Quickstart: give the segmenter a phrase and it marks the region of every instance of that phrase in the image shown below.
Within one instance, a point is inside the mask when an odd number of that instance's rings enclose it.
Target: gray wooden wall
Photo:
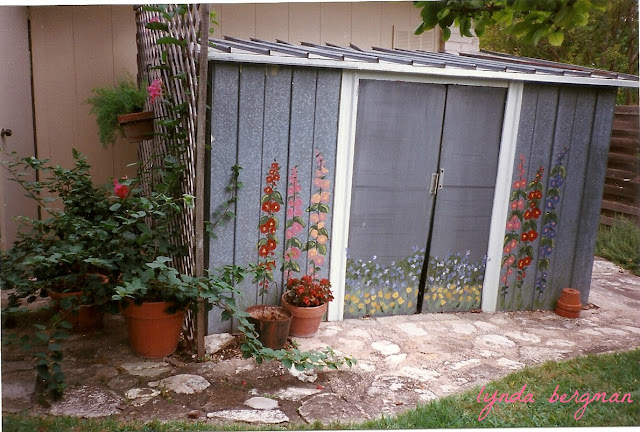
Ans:
[[[526,275],[519,288],[516,279],[516,271],[508,277],[506,295],[498,294],[498,310],[523,310],[535,308],[552,309],[563,288],[570,287],[580,290],[583,304],[588,301],[593,260],[604,181],[616,93],[615,89],[573,86],[559,86],[526,84],[524,90],[512,184],[520,178],[518,170],[520,155],[524,156],[524,171],[527,185],[534,180],[538,167],[543,166],[542,185],[541,217],[537,222],[538,237],[530,243],[533,253],[532,261],[525,271]],[[559,189],[559,201],[553,206],[558,220],[554,228],[553,247],[549,258],[549,270],[542,269],[540,247],[543,236],[546,197],[551,187],[551,173],[563,151],[566,151],[563,165],[567,175]],[[537,282],[543,271],[547,272],[547,287],[541,291]]]
[[[237,203],[233,209],[237,218],[217,231],[218,238],[208,241],[208,268],[216,268],[228,264],[245,265],[258,262],[257,243],[260,237],[258,226],[261,214],[260,203],[266,174],[275,158],[281,167],[278,189],[286,201],[288,172],[293,165],[298,167],[302,194],[303,210],[308,206],[315,166],[314,156],[318,151],[324,155],[332,190],[334,185],[335,161],[341,78],[341,71],[261,65],[244,65],[210,62],[211,147],[208,170],[208,192],[210,214],[229,198],[225,189],[230,177],[230,169],[235,163],[243,167],[239,179],[244,185],[240,191]],[[260,303],[257,286],[246,280],[240,287],[243,292],[239,302],[243,308]],[[231,322],[220,322],[218,310],[209,314],[209,332],[231,331]],[[276,256],[283,256],[285,210],[284,205],[278,216],[280,227],[277,233],[279,240]],[[279,288],[269,296],[269,303],[275,303],[282,292],[283,274],[278,269],[274,273]],[[327,277],[329,268],[329,250],[320,276]],[[304,272],[306,257],[304,253],[299,261]],[[299,237],[303,244],[307,241],[306,229]],[[331,219],[326,223],[331,235]],[[308,213],[304,213],[307,223],[308,228]]]

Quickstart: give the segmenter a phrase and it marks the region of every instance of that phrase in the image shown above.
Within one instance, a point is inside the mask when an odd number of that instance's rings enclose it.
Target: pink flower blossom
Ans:
[[[157,17],[152,17],[149,21],[149,23],[159,23],[160,21],[161,20]]]
[[[114,184],[114,191],[115,195],[122,199],[126,199],[129,193],[129,187],[126,185],[118,183],[120,182],[116,179],[113,180]]]
[[[153,103],[156,98],[162,95],[162,81],[157,79],[154,79],[150,86],[147,87],[150,97],[150,103]]]

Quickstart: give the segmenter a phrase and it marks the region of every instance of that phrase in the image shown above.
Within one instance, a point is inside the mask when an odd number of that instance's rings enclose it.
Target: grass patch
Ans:
[[[610,227],[600,224],[596,244],[595,254],[608,260],[640,276],[640,227],[628,219],[624,218],[620,218]]]
[[[370,429],[402,429],[508,427],[537,427],[635,426],[640,425],[640,349],[626,352],[583,357],[561,362],[551,362],[512,373],[500,380],[486,384],[484,393],[491,395],[495,392],[513,394],[520,391],[526,383],[521,399],[525,399],[527,393],[531,393],[535,402],[494,403],[484,420],[478,419],[487,402],[477,402],[479,388],[438,400],[393,417],[386,417],[358,424],[306,425],[290,425],[285,428],[267,426],[258,428],[245,425],[217,425],[202,423],[173,422],[169,423],[154,422],[146,424],[139,422],[124,422],[114,419],[87,420],[64,417],[33,417],[23,414],[3,414],[3,432],[32,431],[140,432],[208,431],[213,430]],[[607,392],[606,400],[610,400],[615,392],[619,394],[618,400],[622,400],[624,394],[629,393],[633,403],[603,403],[601,399],[588,404],[580,417],[580,409],[586,402],[575,402],[576,398],[566,403],[547,401],[557,389],[559,394],[567,394],[567,399],[577,391],[581,400],[587,392],[591,399],[595,393]]]

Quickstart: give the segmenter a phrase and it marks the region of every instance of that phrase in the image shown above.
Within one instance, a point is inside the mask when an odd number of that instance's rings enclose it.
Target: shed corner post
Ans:
[[[497,303],[499,291],[502,251],[505,228],[509,207],[509,198],[515,158],[524,86],[523,82],[511,82],[508,87],[499,158],[490,229],[485,276],[483,286],[481,308],[483,312],[495,312],[497,308]]]
[[[198,63],[197,94],[196,125],[197,129],[196,144],[196,197],[195,234],[196,240],[195,251],[196,257],[195,264],[196,276],[204,276],[204,224],[205,210],[204,205],[205,201],[205,162],[207,97],[208,81],[208,41],[210,21],[209,14],[210,8],[209,4],[201,4],[198,9],[200,16],[200,46]],[[206,354],[204,339],[207,328],[207,314],[204,299],[198,299],[198,308],[196,318],[197,358],[204,358]],[[206,41],[203,47],[203,40]]]
[[[353,71],[343,70],[340,95],[335,177],[334,200],[332,220],[333,232],[330,255],[331,261],[330,274],[335,298],[333,302],[329,303],[328,314],[328,321],[339,321],[343,319],[344,313],[345,282],[346,266],[346,251],[348,243],[352,178],[353,172],[354,145],[356,125],[358,78],[357,72]]]

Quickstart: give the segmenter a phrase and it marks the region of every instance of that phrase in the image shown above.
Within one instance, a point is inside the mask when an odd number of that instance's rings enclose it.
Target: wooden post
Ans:
[[[200,22],[200,47],[198,67],[199,67],[197,82],[197,97],[196,126],[197,130],[196,141],[196,186],[195,213],[196,263],[196,276],[204,276],[204,234],[205,172],[206,120],[207,111],[206,107],[208,82],[208,46],[210,19],[209,14],[210,8],[208,4],[201,4],[199,8]],[[204,344],[204,338],[206,331],[206,311],[204,299],[199,299],[196,323],[197,351],[198,358],[203,358],[206,354]]]

